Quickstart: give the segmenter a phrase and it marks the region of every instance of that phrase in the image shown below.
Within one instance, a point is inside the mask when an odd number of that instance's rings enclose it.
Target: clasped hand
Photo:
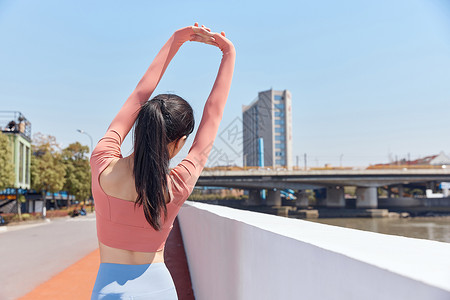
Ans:
[[[220,48],[219,41],[224,39],[226,40],[225,36],[225,32],[217,33],[211,32],[211,30],[203,25],[199,28],[197,21],[192,28],[192,29],[194,33],[191,37],[190,41],[194,41],[212,45],[216,46]]]

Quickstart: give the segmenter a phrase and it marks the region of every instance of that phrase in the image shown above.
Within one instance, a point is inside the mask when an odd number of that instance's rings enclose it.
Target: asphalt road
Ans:
[[[15,299],[24,295],[94,250],[98,247],[95,224],[95,216],[92,212],[85,216],[80,216],[73,218],[68,217],[53,219],[52,221],[35,224],[17,225],[4,227],[0,227],[0,300]]]

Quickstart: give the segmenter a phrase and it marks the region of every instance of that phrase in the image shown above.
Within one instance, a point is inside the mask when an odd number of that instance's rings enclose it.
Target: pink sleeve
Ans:
[[[183,43],[189,40],[194,33],[192,27],[190,26],[177,30],[165,44],[159,52],[142,78],[135,89],[126,101],[110,125],[105,135],[98,143],[93,151],[90,159],[92,171],[96,171],[98,175],[106,168],[113,158],[122,158],[120,147],[135,122],[140,109],[143,104],[148,101],[163,75],[169,63]]]
[[[219,125],[222,119],[224,109],[228,96],[233,74],[235,61],[235,50],[233,45],[230,41],[219,34],[215,34],[216,41],[223,53],[222,58],[217,77],[210,94],[204,106],[202,118],[192,145],[187,155],[176,167],[171,170],[172,179],[183,189],[181,199],[175,199],[184,201],[191,193],[205,165],[217,134]]]

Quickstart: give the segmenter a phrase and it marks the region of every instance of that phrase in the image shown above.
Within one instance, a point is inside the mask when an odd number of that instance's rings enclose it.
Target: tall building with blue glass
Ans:
[[[242,109],[243,117],[243,166],[261,166],[261,162],[267,167],[283,167],[288,169],[292,169],[292,120],[291,93],[287,90],[278,91],[271,89],[271,90],[259,92],[257,98],[248,105],[244,105]]]

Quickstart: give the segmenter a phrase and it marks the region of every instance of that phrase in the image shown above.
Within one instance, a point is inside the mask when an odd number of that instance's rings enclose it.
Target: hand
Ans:
[[[214,33],[211,33],[211,30],[203,25],[201,26],[203,27],[198,27],[198,23],[196,22],[192,28],[194,33],[191,37],[190,41],[194,41],[212,45],[219,47],[220,46],[216,43],[216,39],[214,37]],[[225,35],[224,31],[220,34],[225,37]]]
[[[229,48],[230,45],[233,46],[231,42],[227,39],[225,37],[225,32],[217,33],[212,33],[210,29],[202,25],[202,27],[198,27],[198,23],[196,22],[192,28],[192,29],[194,33],[191,37],[190,41],[194,41],[212,45],[219,47],[223,52],[225,48]]]

